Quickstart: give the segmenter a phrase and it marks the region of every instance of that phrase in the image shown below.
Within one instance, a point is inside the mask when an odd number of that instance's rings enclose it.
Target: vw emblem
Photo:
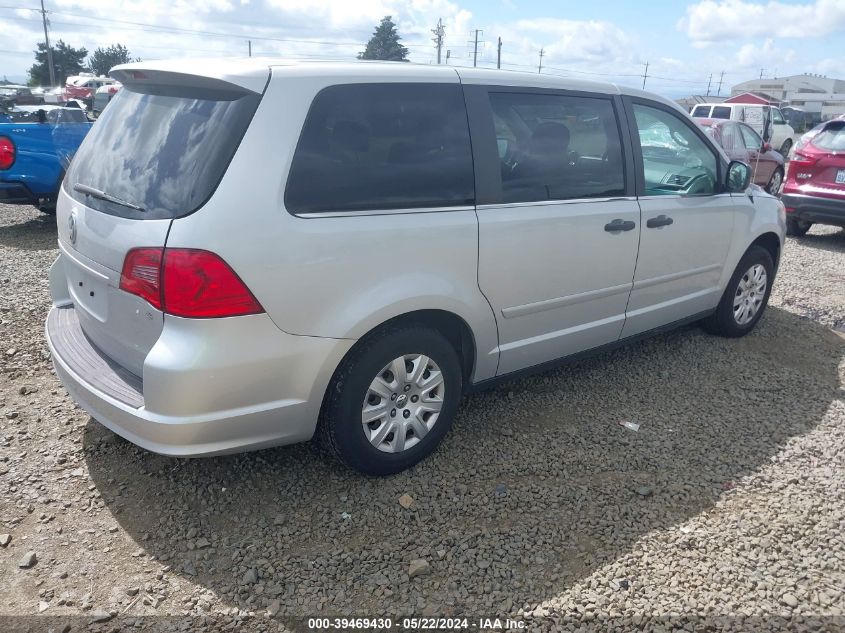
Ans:
[[[69,239],[71,244],[75,245],[77,238],[77,231],[76,212],[74,209],[71,213],[68,219]]]

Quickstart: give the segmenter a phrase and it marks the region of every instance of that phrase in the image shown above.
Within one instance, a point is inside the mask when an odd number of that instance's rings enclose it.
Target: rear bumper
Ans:
[[[791,193],[782,195],[781,199],[787,209],[787,219],[792,219],[824,224],[830,224],[845,227],[845,195],[841,199],[835,198],[829,198]]]
[[[131,442],[153,452],[174,456],[206,456],[244,451],[308,440],[313,434],[325,389],[338,362],[355,341],[293,336],[279,331],[266,315],[209,320],[199,324],[199,334],[185,335],[191,320],[171,319],[178,322],[168,333],[167,326],[145,362],[143,381],[108,359],[88,340],[74,315],[72,303],[52,308],[46,324],[47,339],[57,374],[75,401],[99,422]],[[254,346],[244,342],[244,333],[255,341]]]
[[[15,181],[0,181],[0,203],[11,204],[28,204],[37,205],[38,201],[38,197],[23,183]]]

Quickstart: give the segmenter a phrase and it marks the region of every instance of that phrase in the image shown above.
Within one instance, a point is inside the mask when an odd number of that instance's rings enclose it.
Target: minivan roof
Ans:
[[[519,71],[501,70],[454,66],[362,60],[345,61],[303,60],[284,58],[261,57],[244,58],[203,58],[136,62],[117,66],[109,73],[112,77],[125,83],[132,80],[130,71],[141,71],[162,72],[210,78],[226,82],[257,93],[264,91],[268,78],[268,71],[272,68],[308,68],[308,73],[322,76],[337,75],[339,79],[347,75],[357,75],[366,67],[366,74],[376,76],[382,71],[394,77],[401,68],[401,75],[418,80],[425,78],[435,80],[439,77],[446,81],[456,81],[457,77],[465,84],[531,87],[641,96],[669,105],[680,112],[687,113],[672,100],[635,88],[620,86],[616,84]]]

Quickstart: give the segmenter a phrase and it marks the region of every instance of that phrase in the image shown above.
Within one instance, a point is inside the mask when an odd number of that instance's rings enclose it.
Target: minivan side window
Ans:
[[[698,105],[694,107],[694,108],[691,114],[692,117],[709,118],[711,106],[702,105]]]
[[[717,157],[710,147],[696,134],[689,124],[676,115],[662,109],[634,103],[633,108],[640,141],[645,185],[645,195],[694,194],[712,194],[716,192],[717,172]]]
[[[525,202],[603,197],[625,195],[624,164],[619,131],[612,102],[608,99],[550,94],[491,92],[489,96],[495,125],[501,172],[504,202]]]
[[[714,106],[712,111],[711,118],[716,119],[731,119],[731,106]]]
[[[473,205],[475,196],[473,167],[467,117],[461,87],[456,84],[384,83],[380,84],[351,84],[331,86],[320,91],[313,101],[296,148],[286,185],[285,204],[290,213],[338,212],[423,208]]]

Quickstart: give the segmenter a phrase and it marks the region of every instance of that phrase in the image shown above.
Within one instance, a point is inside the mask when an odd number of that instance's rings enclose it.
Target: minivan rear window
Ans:
[[[470,205],[474,203],[474,176],[467,118],[462,92],[458,84],[383,83],[338,85],[326,88],[317,94],[308,113],[293,159],[286,186],[285,206],[292,213],[337,212],[423,208]]]
[[[67,193],[81,203],[108,214],[137,219],[162,219],[183,217],[204,204],[215,190],[245,133],[260,100],[260,95],[238,90],[146,85],[142,87],[128,85],[115,95],[76,153],[64,183]],[[92,192],[105,192],[105,198]]]

